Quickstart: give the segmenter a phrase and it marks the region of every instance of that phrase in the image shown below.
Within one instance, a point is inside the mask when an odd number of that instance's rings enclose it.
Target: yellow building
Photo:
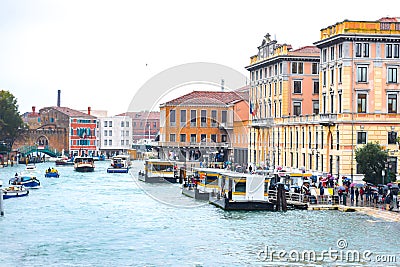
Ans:
[[[399,101],[398,101],[400,89],[398,75],[400,63],[399,55],[400,33],[400,20],[393,18],[383,18],[376,21],[345,21],[337,23],[321,30],[321,39],[314,44],[321,50],[320,77],[320,117],[324,143],[320,147],[319,151],[324,158],[324,170],[340,176],[344,175],[357,180],[362,179],[362,175],[357,172],[354,150],[368,142],[377,142],[388,149],[390,158],[389,170],[397,174],[397,166],[398,148],[396,143],[397,133],[400,129]]]
[[[390,157],[388,166],[391,172],[397,174],[398,148],[396,141],[400,127],[399,103],[398,99],[400,91],[398,72],[400,67],[399,51],[400,39],[400,20],[396,18],[383,18],[376,21],[342,21],[321,30],[321,39],[313,44],[319,49],[317,53],[308,46],[308,55],[300,56],[303,49],[291,51],[289,45],[277,45],[275,41],[270,41],[268,34],[259,48],[259,53],[250,59],[250,65],[246,67],[250,72],[251,81],[250,102],[253,112],[249,148],[250,153],[249,161],[259,164],[265,163],[271,166],[304,167],[305,169],[331,173],[335,176],[346,176],[359,181],[364,177],[356,171],[355,149],[369,142],[377,142],[387,149]],[[299,76],[299,62],[303,62],[302,69],[303,73]],[[300,79],[302,87],[301,95],[298,89]]]
[[[308,132],[311,128],[313,133],[318,125],[313,120],[319,111],[319,49],[314,46],[308,46],[293,50],[291,46],[286,44],[278,44],[276,40],[271,40],[267,33],[258,49],[257,55],[251,57],[250,65],[245,68],[250,71],[250,82],[251,130],[249,141],[249,162],[253,163],[258,166],[290,166],[299,167],[306,166],[306,154],[311,153],[311,149],[306,144],[306,137],[309,138]],[[310,122],[309,126],[305,127],[305,122]]]

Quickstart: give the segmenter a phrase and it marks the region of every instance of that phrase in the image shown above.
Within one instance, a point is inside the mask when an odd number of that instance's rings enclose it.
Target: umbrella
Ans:
[[[340,186],[339,185],[338,190],[345,190],[345,187],[344,186]]]
[[[390,183],[387,184],[387,186],[392,186],[394,184],[390,182]]]
[[[397,184],[393,184],[391,187],[392,189],[399,188],[399,185]]]
[[[357,184],[353,182],[353,183],[350,184],[350,187],[353,187]]]
[[[361,183],[357,183],[356,185],[355,183],[355,187],[359,187],[360,188],[365,186],[365,185]]]

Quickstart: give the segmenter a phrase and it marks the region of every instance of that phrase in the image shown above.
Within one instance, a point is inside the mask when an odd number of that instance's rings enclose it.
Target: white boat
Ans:
[[[131,166],[130,156],[128,155],[119,155],[112,157],[111,164],[111,166],[107,169],[107,173],[126,173],[130,170],[129,169]]]
[[[80,172],[93,172],[95,167],[94,160],[92,157],[80,156],[74,158],[74,170]]]
[[[37,169],[35,164],[27,164],[25,170],[25,171],[30,172],[36,171]]]
[[[20,197],[28,196],[29,192],[29,190],[22,185],[13,185],[8,187],[0,189],[1,190],[3,190],[3,199],[13,198]]]

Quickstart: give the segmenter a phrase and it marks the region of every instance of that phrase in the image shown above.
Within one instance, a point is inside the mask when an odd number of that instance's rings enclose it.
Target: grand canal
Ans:
[[[349,251],[370,252],[367,260],[360,259],[364,266],[400,265],[400,225],[372,218],[359,213],[348,213],[336,211],[240,212],[227,212],[206,203],[188,198],[180,194],[179,186],[170,184],[145,184],[134,177],[143,166],[143,162],[135,161],[132,174],[107,174],[108,161],[96,162],[95,173],[75,173],[72,167],[58,167],[60,178],[44,178],[45,169],[56,166],[53,162],[38,164],[37,176],[42,184],[42,188],[30,191],[29,197],[4,200],[5,216],[0,218],[0,235],[2,239],[0,250],[0,266],[258,266],[295,265],[354,266],[356,262],[342,258],[340,253]],[[24,171],[24,165],[0,169],[0,176],[5,187],[14,173]],[[295,257],[295,252],[314,251],[321,257],[311,261]],[[323,251],[332,249],[339,252],[339,257],[322,257]],[[272,251],[287,251],[286,255],[270,257]],[[389,256],[384,260],[392,264],[378,263],[378,256]]]

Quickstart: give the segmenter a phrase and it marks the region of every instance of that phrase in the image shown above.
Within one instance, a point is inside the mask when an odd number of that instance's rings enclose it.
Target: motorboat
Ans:
[[[9,180],[9,184],[12,185],[21,185],[27,188],[35,189],[40,188],[41,184],[39,180],[34,175],[30,174],[20,174],[22,175],[17,175]]]
[[[92,157],[84,156],[79,156],[74,158],[74,170],[78,172],[93,172],[95,167],[94,160]]]
[[[19,197],[23,197],[28,195],[29,193],[29,191],[25,186],[21,185],[12,185],[5,188],[1,188],[2,191],[3,189],[3,199],[14,198]]]
[[[130,166],[131,168],[131,163],[129,155],[119,155],[112,157],[111,164],[112,165],[108,168],[107,169],[107,173],[128,173]]]
[[[48,168],[45,173],[45,177],[50,178],[58,178],[59,176],[59,174],[58,170],[57,170],[53,168]]]
[[[25,171],[29,172],[33,172],[37,170],[36,165],[34,164],[27,164],[25,168]]]
[[[71,159],[69,159],[66,157],[58,159],[55,161],[55,165],[58,166],[66,166],[70,165],[70,166],[74,165],[74,161],[71,157]]]

